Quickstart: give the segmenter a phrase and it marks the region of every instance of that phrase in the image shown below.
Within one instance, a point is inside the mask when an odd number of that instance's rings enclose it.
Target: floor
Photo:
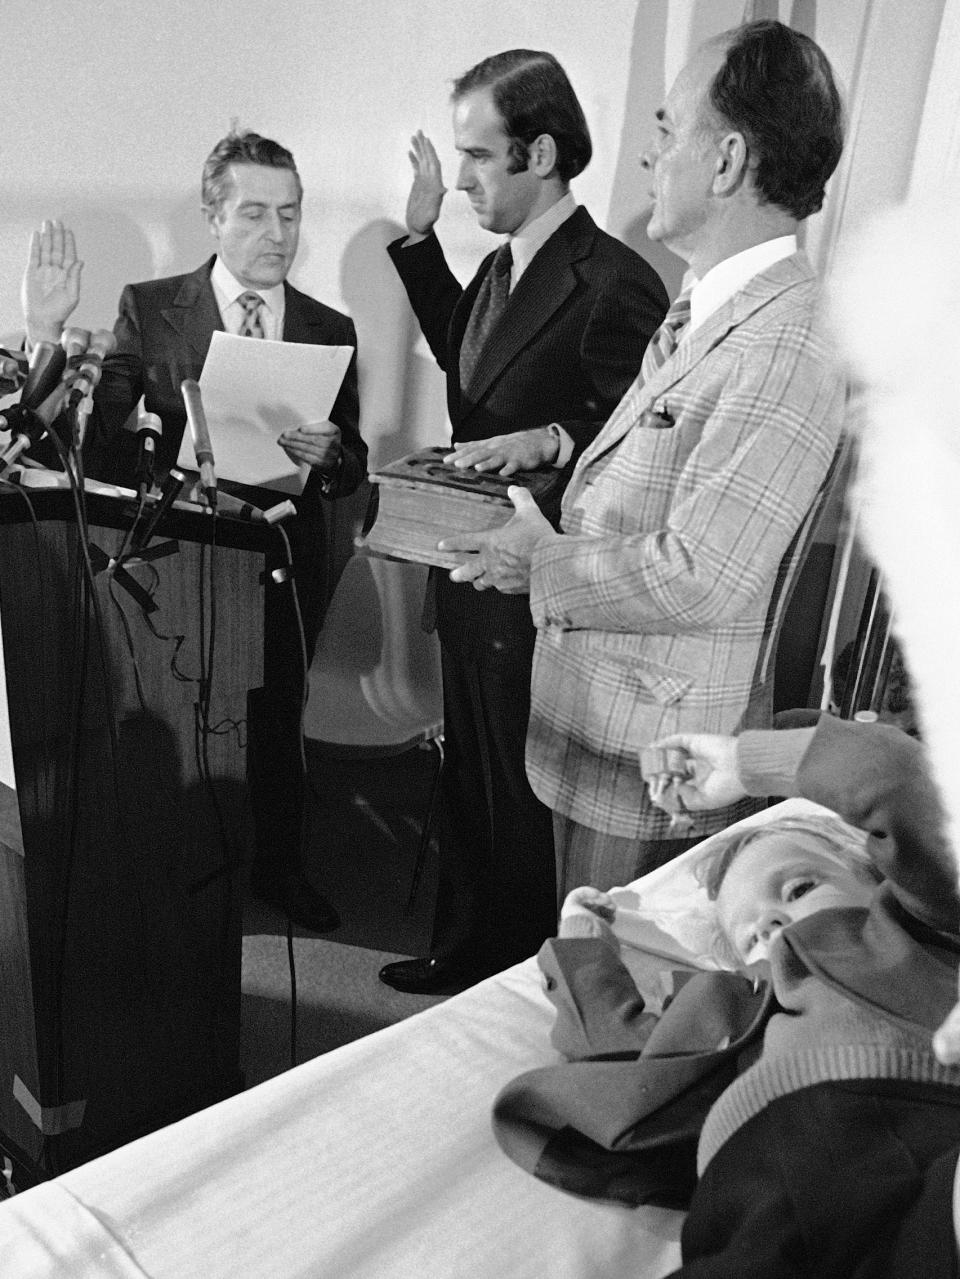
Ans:
[[[298,1063],[404,1018],[437,1002],[437,997],[405,995],[391,990],[376,978],[383,962],[428,951],[436,881],[434,846],[430,848],[413,902],[408,905],[419,840],[420,827],[436,765],[434,752],[424,746],[400,756],[360,761],[325,760],[308,751],[309,794],[305,846],[306,869],[310,878],[339,909],[341,928],[321,937],[294,928],[292,940],[296,995],[296,1025],[291,1020],[291,973],[286,921],[278,912],[248,896],[244,908],[242,1024],[242,1067],[249,1087],[290,1067],[292,1038]]]

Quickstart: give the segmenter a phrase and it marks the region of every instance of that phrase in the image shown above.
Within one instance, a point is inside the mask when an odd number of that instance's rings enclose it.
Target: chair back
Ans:
[[[330,602],[309,673],[304,733],[309,742],[393,752],[440,735],[442,731],[442,700],[439,647],[436,635],[423,633],[420,623],[426,574],[424,566],[357,555],[347,563]]]

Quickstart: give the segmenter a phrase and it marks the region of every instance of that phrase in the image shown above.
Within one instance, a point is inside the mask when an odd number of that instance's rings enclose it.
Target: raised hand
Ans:
[[[405,220],[408,231],[412,234],[422,236],[428,234],[438,219],[447,188],[443,185],[441,165],[433,144],[419,129],[411,140],[409,156],[413,170],[413,180],[407,203]]]
[[[57,220],[45,220],[40,229],[31,235],[28,257],[21,288],[21,300],[27,339],[31,345],[40,341],[59,341],[64,323],[77,306],[80,295],[80,279],[83,263],[77,256],[73,232]]]

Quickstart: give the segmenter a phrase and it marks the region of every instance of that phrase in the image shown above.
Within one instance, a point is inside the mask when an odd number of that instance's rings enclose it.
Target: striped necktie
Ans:
[[[641,368],[641,375],[644,382],[648,381],[665,361],[672,355],[677,346],[682,329],[690,322],[690,288],[680,293],[669,309],[662,323],[652,336],[643,356]]]
[[[265,334],[261,318],[261,309],[263,305],[263,298],[255,292],[249,291],[240,295],[238,300],[244,311],[244,315],[240,330],[240,336],[258,338],[264,338]]]
[[[499,247],[477,294],[466,328],[460,350],[460,383],[463,390],[468,387],[485,344],[496,323],[506,306],[509,297],[512,254],[508,241]]]

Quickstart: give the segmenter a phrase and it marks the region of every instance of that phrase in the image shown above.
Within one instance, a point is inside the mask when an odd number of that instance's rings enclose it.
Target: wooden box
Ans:
[[[461,554],[439,551],[436,544],[445,537],[460,533],[483,531],[502,526],[510,519],[515,508],[506,493],[511,486],[526,487],[540,504],[558,485],[560,470],[517,472],[510,476],[459,469],[442,461],[451,451],[449,446],[431,448],[407,455],[369,476],[374,486],[371,505],[358,548],[381,557],[451,568],[464,560]]]

